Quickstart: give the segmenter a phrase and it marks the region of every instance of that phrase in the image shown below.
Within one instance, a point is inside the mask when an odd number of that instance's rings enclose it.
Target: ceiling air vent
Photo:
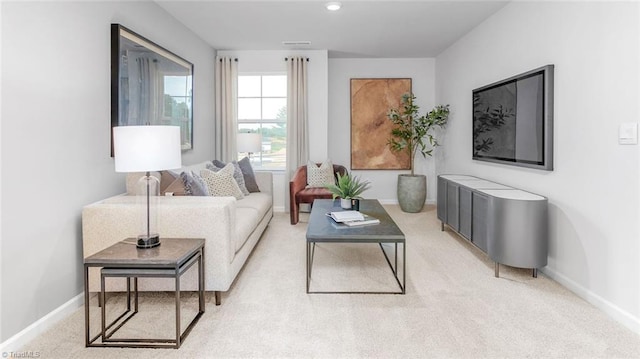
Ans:
[[[293,46],[306,45],[310,45],[311,43],[311,41],[282,41],[282,45],[287,46]]]

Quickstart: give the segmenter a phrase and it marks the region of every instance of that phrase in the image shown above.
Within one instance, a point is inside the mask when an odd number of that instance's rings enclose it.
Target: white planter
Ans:
[[[340,199],[340,202],[341,208],[346,209],[351,209],[351,199]]]

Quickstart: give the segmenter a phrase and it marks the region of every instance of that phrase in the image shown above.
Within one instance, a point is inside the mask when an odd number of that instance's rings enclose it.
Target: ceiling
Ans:
[[[469,1],[401,0],[389,1],[375,0],[367,1],[341,0],[342,8],[336,12],[328,11],[324,6],[328,1],[303,0],[257,1],[238,0],[234,1],[207,0],[193,1],[170,0],[156,0],[156,3],[211,45],[215,50],[285,50],[289,49],[328,50],[331,58],[414,58],[435,57],[479,24],[506,5],[510,1],[492,1],[474,0]],[[310,45],[284,46],[282,41],[311,41]]]

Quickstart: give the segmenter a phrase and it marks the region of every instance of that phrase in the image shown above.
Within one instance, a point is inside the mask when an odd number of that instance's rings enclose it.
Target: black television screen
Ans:
[[[473,91],[473,159],[553,171],[553,65],[548,65],[474,90]]]

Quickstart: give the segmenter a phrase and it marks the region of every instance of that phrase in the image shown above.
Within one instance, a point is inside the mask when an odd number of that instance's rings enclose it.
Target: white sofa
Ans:
[[[255,178],[261,192],[252,193],[239,200],[233,197],[187,196],[158,197],[158,232],[162,238],[205,238],[205,291],[215,291],[216,304],[220,305],[220,292],[228,290],[273,216],[273,181],[271,172],[255,171]],[[85,258],[124,239],[137,236],[140,228],[139,211],[136,205],[136,196],[125,195],[116,196],[85,206],[82,213],[83,253]],[[168,291],[174,290],[174,281],[165,279],[146,278],[139,281],[139,290]],[[181,278],[181,289],[186,290],[197,290],[197,274],[194,266]],[[90,292],[99,292],[99,270],[90,271]],[[124,281],[113,279],[107,285],[107,290],[113,291],[125,289]]]

